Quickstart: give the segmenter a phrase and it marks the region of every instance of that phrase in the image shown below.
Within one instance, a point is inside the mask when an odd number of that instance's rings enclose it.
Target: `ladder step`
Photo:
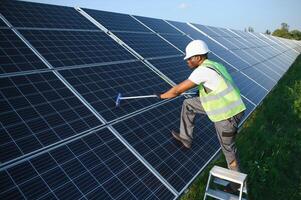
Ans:
[[[221,179],[216,177],[214,177],[214,183],[219,184],[217,185],[227,186],[230,182],[226,180]]]
[[[239,200],[239,197],[235,195],[231,194],[218,190],[208,189],[206,192],[207,195],[220,200]],[[247,200],[243,198],[242,198],[242,200]]]
[[[225,187],[226,186],[230,183],[229,181],[225,180],[215,177],[214,178],[213,183],[214,181],[214,183]],[[245,184],[243,188],[243,193],[247,194],[247,189]],[[237,190],[240,191],[240,188]]]
[[[246,179],[247,175],[242,173],[231,170],[217,166],[214,166],[211,170],[210,172],[213,176],[226,180],[237,183],[242,184],[243,184]]]

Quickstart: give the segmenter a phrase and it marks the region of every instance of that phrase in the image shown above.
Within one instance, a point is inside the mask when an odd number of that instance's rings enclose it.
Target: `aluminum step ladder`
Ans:
[[[247,174],[242,173],[231,170],[217,166],[214,166],[210,171],[208,180],[205,193],[204,196],[204,200],[205,200],[207,196],[213,197],[213,198],[221,200],[245,200],[245,198],[242,198],[243,194],[243,193],[247,194],[246,182]],[[216,184],[221,185],[224,187],[230,183],[235,183],[240,185],[240,188],[238,189],[239,193],[239,196],[225,192],[222,190],[216,189],[212,189],[210,188],[211,182],[215,183]]]

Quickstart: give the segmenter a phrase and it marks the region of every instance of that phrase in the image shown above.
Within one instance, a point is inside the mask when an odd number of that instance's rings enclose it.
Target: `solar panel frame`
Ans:
[[[97,30],[97,27],[83,17],[74,8],[70,7],[52,5],[39,3],[35,3],[19,1],[14,1],[4,0],[0,5],[1,14],[15,27],[20,27],[43,28],[49,28],[72,29],[76,29]]]
[[[0,78],[1,84],[1,115],[1,152],[1,163],[5,163],[18,157],[23,156],[32,152],[48,146],[66,139],[70,137],[84,132],[104,124],[83,104],[80,101],[52,72],[40,73]]]
[[[170,44],[155,34],[153,33],[140,33],[120,32],[114,32],[114,34],[133,49],[139,54],[146,59],[165,56],[182,55],[184,55],[182,53],[175,48]]]
[[[157,199],[175,199],[174,194],[162,184],[156,176],[154,175],[119,141],[109,129],[104,128],[93,133],[44,152],[39,155],[12,166],[1,172],[1,177],[4,177],[4,183],[6,190],[1,191],[1,196],[6,197],[14,191],[15,195],[22,195],[23,198],[33,199],[40,198],[51,198],[64,199],[69,198],[74,199],[84,198],[125,199],[144,199],[148,198]],[[125,185],[129,186],[126,189]]]
[[[11,73],[28,71],[35,70],[48,69],[46,65],[32,52],[29,48],[12,30],[8,29],[4,29],[0,28],[0,35],[1,39],[0,46],[1,44],[0,53],[0,74],[4,75],[7,73]]]
[[[81,9],[84,11],[92,17],[102,25],[108,29],[113,32],[116,31],[141,32],[152,32],[128,14],[114,13],[115,12],[102,11],[84,8]]]
[[[268,92],[267,90],[262,87],[264,86],[259,86],[257,83],[250,79],[244,74],[241,72],[237,72],[232,74],[232,77],[235,83],[239,89],[242,95],[246,96],[245,97],[256,105],[258,105],[266,95]]]
[[[199,172],[206,163],[216,154],[220,147],[213,125],[205,115],[197,116],[195,127],[194,141],[191,149],[187,150],[182,146],[171,136],[171,130],[175,128],[179,127],[179,119],[183,98],[179,98],[168,102],[163,105],[158,106],[144,112],[131,117],[117,123],[112,124],[113,128],[151,165],[157,172],[175,188],[177,192],[181,193],[188,186],[195,174]]]
[[[162,92],[172,87],[168,84],[159,76],[141,62],[136,60],[136,62],[116,64],[112,65],[100,66],[62,70],[58,71],[64,78],[101,116],[109,122],[116,119],[153,105],[159,102],[159,98],[147,98],[127,100],[121,100],[119,107],[116,107],[115,101],[119,92],[124,96],[137,96],[153,94],[156,92]]]
[[[41,86],[41,90],[48,87],[56,87],[66,81],[63,89],[54,89],[44,98],[44,92],[31,96],[33,88],[40,90],[39,86],[31,85],[13,84],[21,92],[28,92],[24,98],[39,105],[45,99],[48,105],[57,96],[65,101],[69,100],[75,108],[75,104],[86,110],[85,112],[79,109],[73,113],[62,114],[62,110],[57,111],[59,117],[49,118],[55,126],[58,119],[68,120],[75,119],[74,114],[88,116],[85,128],[81,127],[80,119],[74,123],[74,127],[84,131],[73,135],[68,133],[64,140],[53,140],[49,142],[48,133],[36,139],[41,144],[40,139],[47,138],[47,146],[40,146],[36,150],[34,138],[19,144],[27,147],[29,153],[24,155],[16,154],[18,162],[13,162],[0,170],[1,189],[0,198],[22,199],[31,198],[64,198],[143,199],[174,199],[183,192],[202,169],[210,161],[220,148],[212,123],[204,116],[197,118],[195,131],[201,134],[195,136],[192,151],[186,151],[170,136],[170,130],[179,125],[180,107],[183,97],[159,103],[157,99],[123,101],[122,108],[115,109],[115,96],[119,92],[129,95],[140,95],[144,92],[151,93],[169,89],[165,76],[177,83],[188,77],[188,68],[182,64],[183,53],[172,46],[169,42],[183,51],[190,39],[202,39],[207,42],[213,52],[208,58],[225,64],[241,91],[243,100],[247,108],[243,122],[274,86],[297,56],[298,45],[290,41],[274,38],[267,42],[259,42],[246,33],[235,34],[227,29],[200,25],[205,32],[212,34],[213,40],[183,23],[143,17],[88,9],[83,9],[141,55],[148,60],[141,62],[135,57],[112,39],[108,37],[109,33],[104,32],[90,22],[73,8],[57,6],[50,6],[43,4],[8,1],[0,5],[1,13],[3,9],[6,17],[20,31],[34,48],[50,63],[49,68],[31,68],[27,71],[15,70],[17,77],[33,77],[40,84],[38,76],[52,74],[52,78],[47,78],[47,84],[55,78],[59,83],[54,81],[53,86]],[[26,107],[26,103],[17,99],[16,104],[23,110],[17,115],[33,117],[35,113]],[[41,129],[36,124],[42,125],[35,119],[26,121],[26,126]],[[46,34],[33,39],[29,35],[34,32],[47,33],[54,32],[53,38]],[[1,76],[0,81],[15,78],[14,74]],[[105,49],[111,49],[110,43],[115,45],[111,53],[100,53]],[[26,11],[22,20],[22,15],[15,16],[20,8]],[[98,34],[98,39],[86,39],[90,34]],[[1,140],[9,141],[9,134],[1,135]],[[240,56],[229,51],[223,45],[234,51],[239,50]],[[187,36],[172,26],[182,27]],[[67,106],[59,101],[56,105],[63,109]],[[1,104],[3,94],[9,94],[1,88]],[[47,15],[46,19],[39,19],[42,13]],[[135,18],[151,28],[153,32],[140,23]],[[7,10],[8,5],[16,5],[13,9]],[[0,30],[5,29],[0,19]],[[104,47],[98,43],[106,43],[108,48]],[[7,147],[4,152],[8,153],[12,150]],[[53,91],[62,95],[51,95]],[[101,131],[94,129],[102,125]],[[15,96],[18,92],[14,91],[10,95]],[[5,118],[13,121],[16,117]],[[82,40],[77,34],[84,35]],[[161,77],[153,72],[161,73]],[[68,15],[61,16],[65,11]],[[99,54],[93,54],[99,49]],[[21,7],[27,5],[27,9]],[[42,98],[36,98],[39,94]],[[61,33],[61,37],[56,33]],[[215,41],[220,41],[221,45]]]
[[[149,17],[138,16],[134,15],[134,17],[140,21],[148,27],[150,28],[157,33],[162,34],[160,33],[169,34],[175,34],[177,35],[181,33],[173,27],[171,26],[162,19],[151,18]]]
[[[134,56],[108,36],[104,32],[100,31],[80,31],[42,30],[20,30],[20,32],[32,45],[53,67],[80,66],[92,64],[108,63],[124,61],[129,60],[129,61],[137,59]]]
[[[190,38],[185,35],[181,35],[177,34],[179,35],[171,34],[160,34],[163,38],[167,40],[182,51],[183,52],[185,52],[185,49],[188,44],[188,43],[192,41]]]

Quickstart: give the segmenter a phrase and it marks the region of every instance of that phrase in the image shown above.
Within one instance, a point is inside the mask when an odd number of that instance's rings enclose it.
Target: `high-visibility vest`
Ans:
[[[214,62],[207,59],[198,67],[207,67],[216,71],[219,75],[220,80],[217,89],[211,91],[207,93],[203,85],[201,83],[199,86],[199,94],[202,105],[208,116],[211,121],[216,122],[227,119],[234,116],[239,113],[245,110],[246,108],[241,98],[239,90],[235,85],[230,75],[222,64]]]

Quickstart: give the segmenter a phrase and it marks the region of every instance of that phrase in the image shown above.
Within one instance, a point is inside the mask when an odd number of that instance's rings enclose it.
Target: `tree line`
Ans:
[[[264,33],[269,35],[272,34],[274,36],[290,39],[301,40],[301,31],[297,30],[294,30],[290,31],[289,29],[289,25],[286,23],[281,23],[281,27],[275,30],[271,33],[271,31],[270,30],[266,30]],[[252,32],[254,32],[254,28],[250,27],[246,28],[245,27],[245,31]]]

